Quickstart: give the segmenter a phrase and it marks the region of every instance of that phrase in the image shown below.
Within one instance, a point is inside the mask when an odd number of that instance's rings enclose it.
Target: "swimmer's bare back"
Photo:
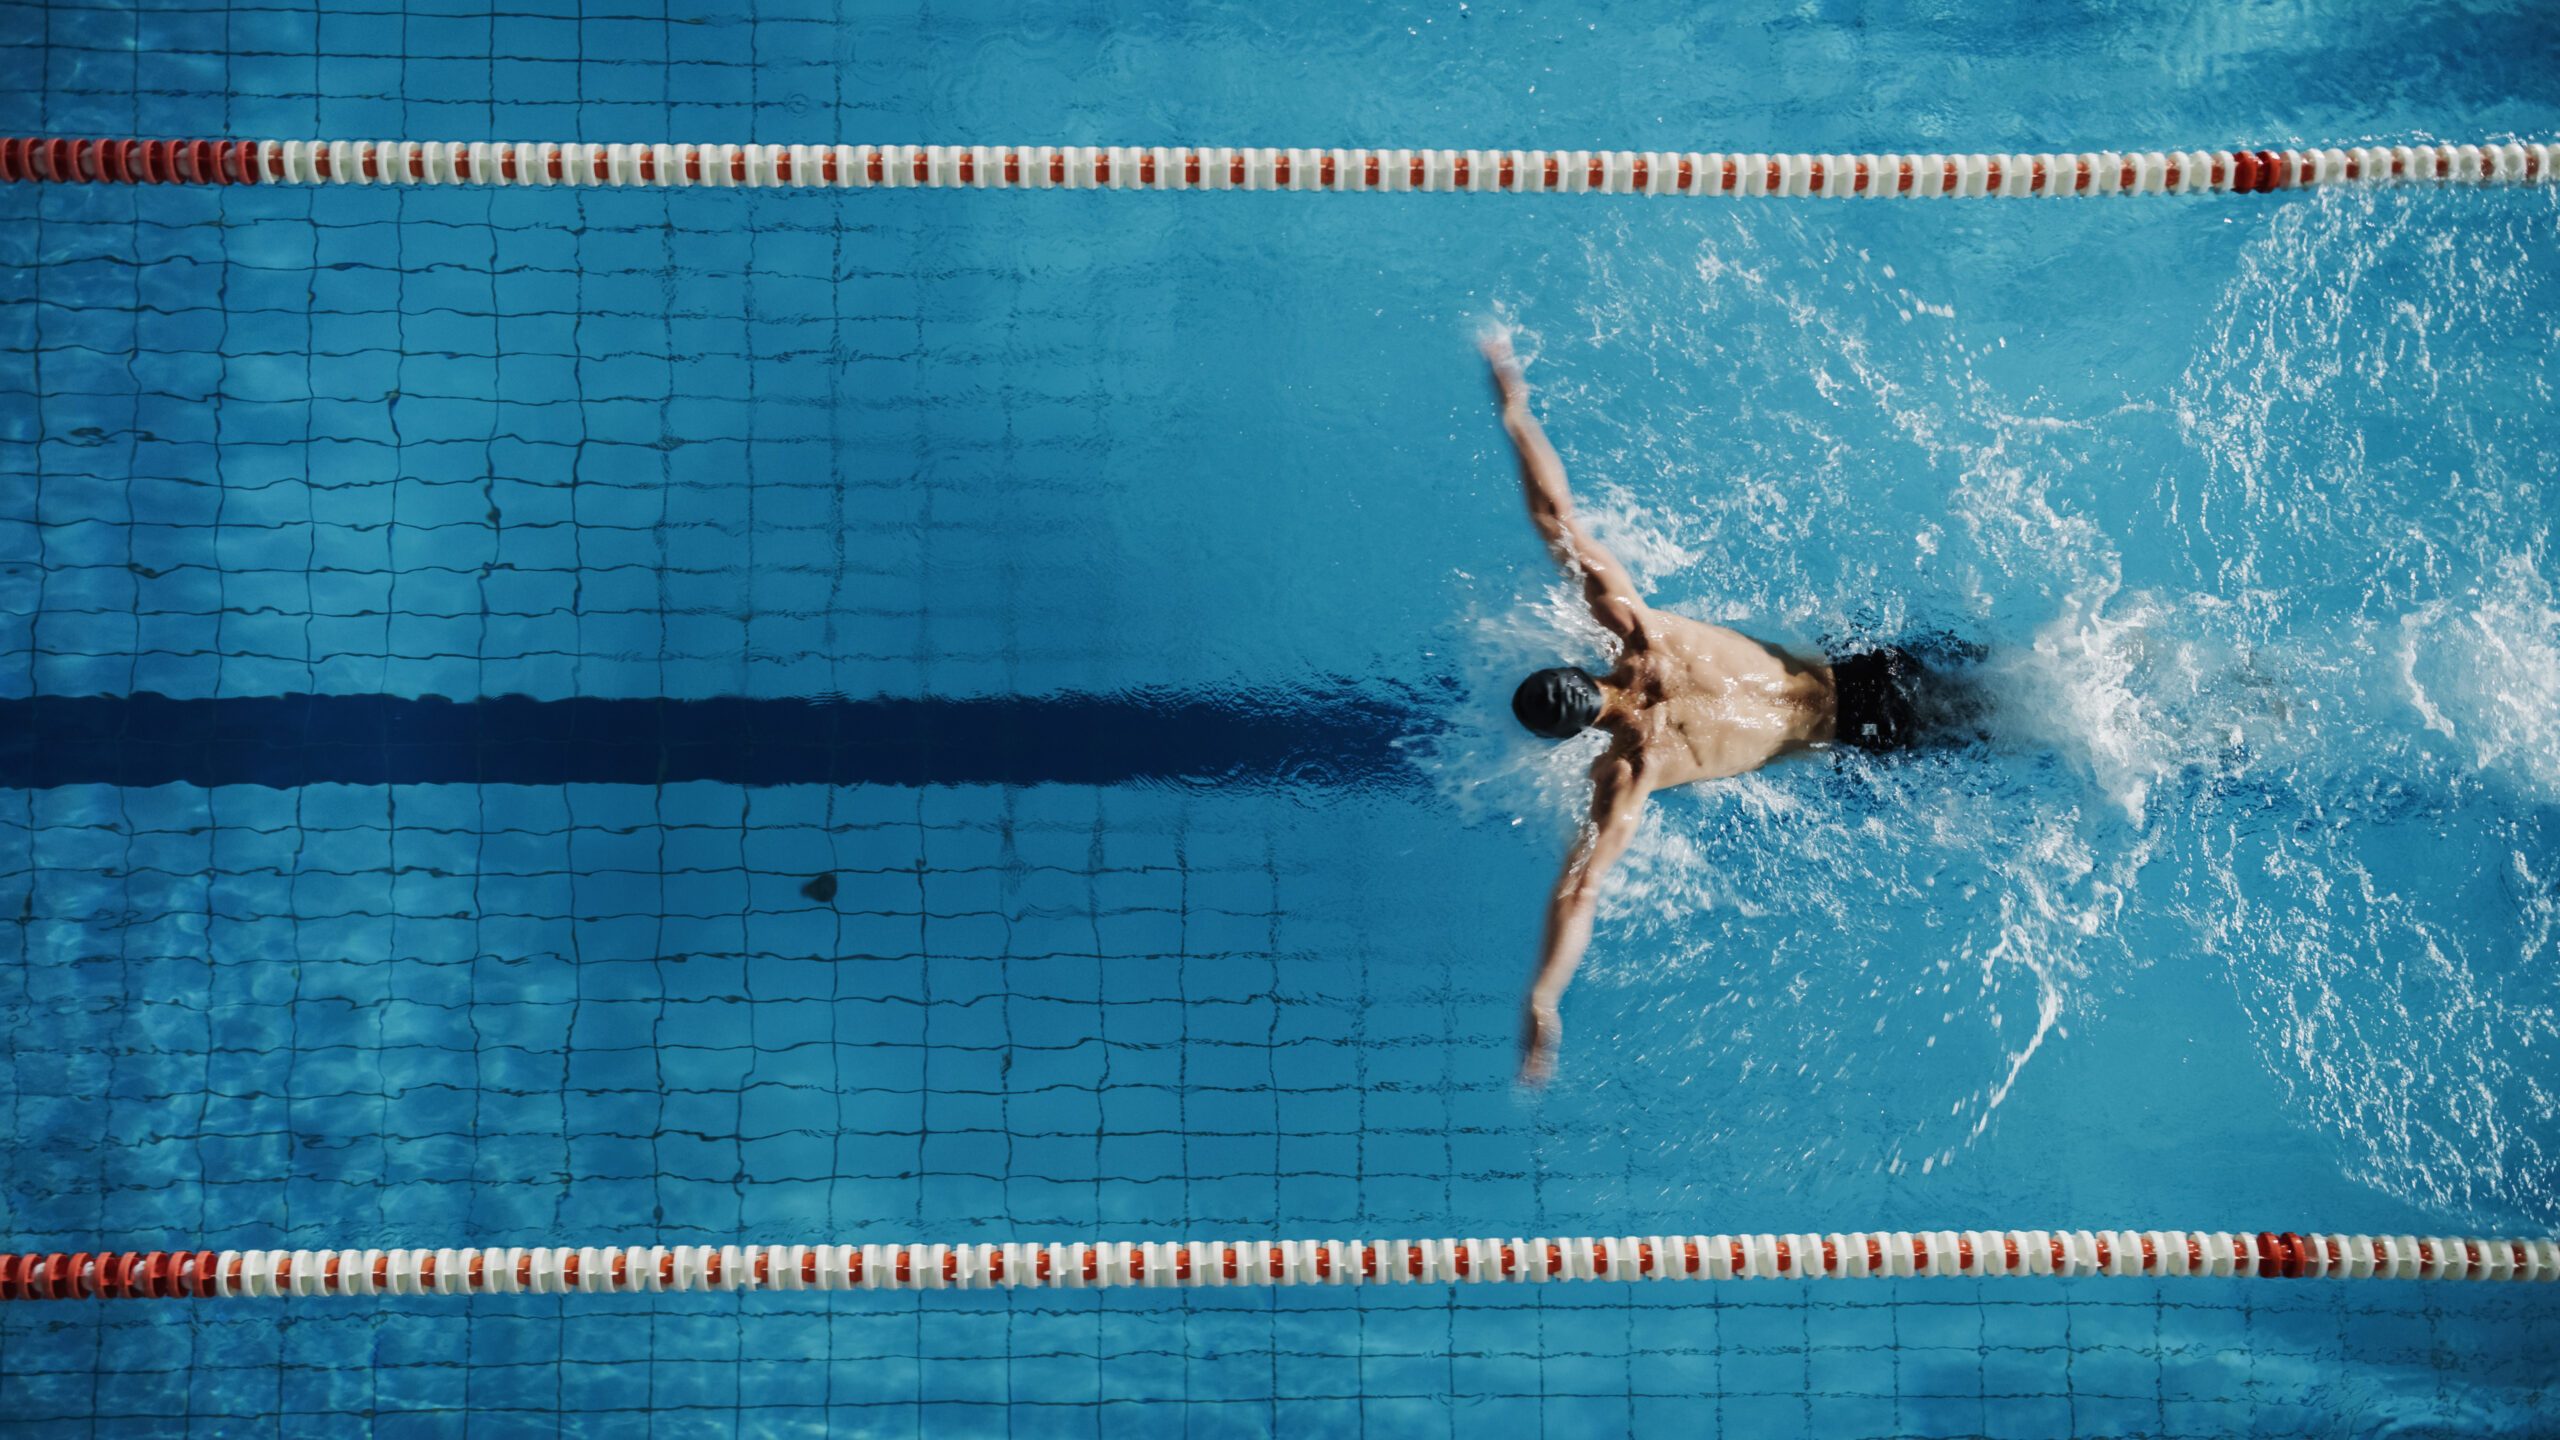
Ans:
[[[1730,629],[1654,610],[1644,603],[1624,566],[1594,539],[1575,512],[1562,464],[1528,407],[1525,381],[1505,335],[1495,330],[1483,338],[1505,426],[1518,453],[1530,518],[1561,568],[1582,583],[1586,605],[1621,649],[1617,663],[1604,678],[1560,667],[1531,676],[1514,697],[1514,713],[1534,732],[1560,739],[1597,727],[1610,741],[1593,768],[1591,813],[1568,854],[1548,906],[1541,953],[1522,1019],[1520,1079],[1539,1084],[1551,1076],[1561,1035],[1558,1003],[1589,945],[1602,880],[1634,838],[1643,804],[1652,792],[1696,781],[1732,777],[1832,739],[1836,709],[1829,667],[1796,659]]]
[[[1647,607],[1638,619],[1646,644],[1630,648],[1601,685],[1625,696],[1627,704],[1604,709],[1598,726],[1636,747],[1650,790],[1736,776],[1832,739],[1833,711],[1829,667],[1793,658],[1740,632]]]

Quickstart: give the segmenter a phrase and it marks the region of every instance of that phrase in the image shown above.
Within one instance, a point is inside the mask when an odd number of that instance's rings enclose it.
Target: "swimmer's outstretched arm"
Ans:
[[[1602,880],[1633,840],[1648,789],[1630,759],[1613,751],[1594,764],[1592,816],[1570,851],[1549,904],[1541,956],[1524,1011],[1519,1079],[1530,1085],[1543,1084],[1552,1073],[1561,1032],[1558,1003],[1589,946]]]
[[[1531,518],[1558,565],[1582,578],[1587,604],[1597,621],[1631,647],[1642,647],[1644,606],[1633,579],[1621,563],[1593,538],[1576,514],[1563,465],[1529,408],[1527,386],[1505,331],[1489,329],[1480,340],[1480,348],[1490,363],[1506,429],[1519,455],[1523,485]]]

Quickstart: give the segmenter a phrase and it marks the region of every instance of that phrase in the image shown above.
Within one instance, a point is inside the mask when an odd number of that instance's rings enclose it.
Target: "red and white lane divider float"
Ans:
[[[23,137],[0,140],[0,180],[64,183],[785,188],[1115,189],[1823,197],[2061,197],[2142,194],[2259,193],[2354,184],[2533,185],[2550,183],[2560,147],[2549,143],[2430,144],[2341,148],[1989,154],[1870,154],[1175,147],[693,144],[364,140],[170,140]]]
[[[2560,1240],[2236,1232],[2005,1230],[1545,1238],[1316,1241],[1231,1240],[1042,1244],[917,1244],[72,1252],[0,1254],[0,1300],[35,1300],[752,1291],[881,1291],[1681,1281],[1752,1279],[2063,1277],[2549,1281],[2560,1277]]]

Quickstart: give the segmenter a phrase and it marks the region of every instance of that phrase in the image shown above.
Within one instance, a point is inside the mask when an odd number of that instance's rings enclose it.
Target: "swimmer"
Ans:
[[[1517,450],[1530,517],[1557,563],[1580,581],[1590,613],[1618,644],[1617,662],[1605,676],[1563,666],[1539,671],[1522,682],[1512,698],[1513,714],[1531,732],[1560,741],[1596,727],[1609,741],[1592,770],[1591,815],[1574,842],[1548,905],[1542,949],[1522,1020],[1520,1079],[1541,1084],[1551,1075],[1561,1034],[1558,1004],[1588,946],[1603,877],[1633,841],[1646,797],[1673,786],[1740,775],[1790,755],[1836,744],[1878,751],[1909,748],[1934,731],[1934,705],[1919,662],[1902,649],[1885,649],[1825,663],[1800,659],[1730,629],[1649,608],[1623,565],[1595,541],[1576,514],[1561,462],[1529,408],[1527,387],[1506,335],[1494,330],[1480,341],[1497,389],[1504,424]]]

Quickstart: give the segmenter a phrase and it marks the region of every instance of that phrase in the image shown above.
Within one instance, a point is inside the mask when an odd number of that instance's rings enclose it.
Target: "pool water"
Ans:
[[[2037,1225],[2547,1234],[2559,1219],[2560,559],[2552,550],[2560,210],[2546,190],[2032,204],[1045,194],[84,189],[0,187],[0,1013],[0,1202],[10,1249],[1511,1234]],[[519,1298],[413,1304],[16,1305],[0,1315],[0,1412],[31,1433],[929,1433],[2526,1434],[2550,1430],[2551,1296],[2472,1286],[1997,1281],[1518,1290]],[[1940,17],[1828,4],[1059,9],[826,3],[680,10],[0,7],[0,132],[36,134],[2012,150],[2549,135],[2560,118],[2559,21],[2528,5],[1980,8]],[[1517,734],[1503,703],[1525,669],[1600,653],[1532,539],[1471,336],[1516,325],[1540,409],[1602,532],[1666,607],[1815,651],[1945,633],[1985,647],[1996,738],[1923,758],[1820,757],[1655,803],[1567,1006],[1562,1074],[1544,1095],[1510,1085],[1516,1014],[1580,759]]]

